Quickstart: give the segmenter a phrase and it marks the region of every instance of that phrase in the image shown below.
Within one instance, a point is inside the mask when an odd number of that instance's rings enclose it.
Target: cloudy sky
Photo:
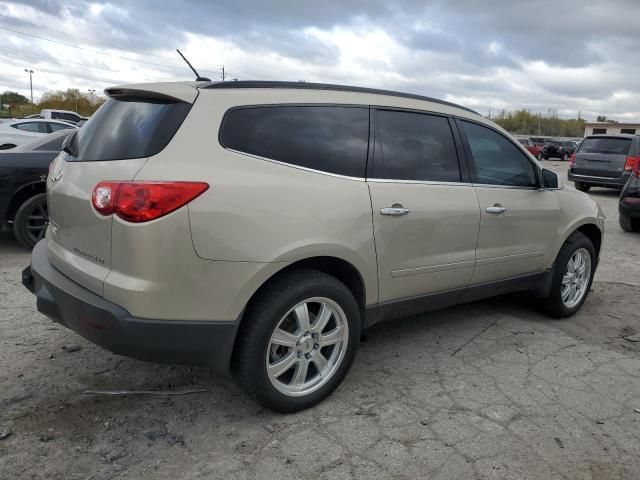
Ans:
[[[203,75],[219,80],[223,64],[229,79],[305,80],[392,89],[432,96],[463,104],[485,114],[502,109],[527,108],[535,112],[556,109],[564,118],[580,114],[590,120],[600,113],[621,121],[640,120],[640,0],[611,0],[593,3],[586,0],[444,0],[438,1],[338,0],[309,1],[301,0],[163,0],[107,1],[53,0],[0,1],[0,90],[17,90],[28,96],[29,80],[25,67],[34,69],[34,95],[37,99],[45,90],[73,88],[102,90],[108,86],[123,83],[193,79],[191,73],[174,52],[179,47]]]

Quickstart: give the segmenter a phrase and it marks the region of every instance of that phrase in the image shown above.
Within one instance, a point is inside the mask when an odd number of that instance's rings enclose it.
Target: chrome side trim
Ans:
[[[390,183],[413,184],[434,185],[449,186],[472,186],[472,183],[460,182],[431,181],[411,180],[389,179],[369,178],[365,180],[370,183]]]
[[[489,188],[509,189],[528,190],[542,190],[538,187],[525,187],[521,186],[503,185],[488,184],[476,183],[472,183],[472,186],[476,187]]]
[[[454,263],[415,268],[396,270],[392,271],[391,274],[392,278],[397,278],[401,277],[425,274],[469,268],[473,268],[475,264],[475,260],[470,260],[468,261],[456,262]]]
[[[545,255],[545,251],[535,251],[533,252],[523,253],[504,256],[487,258],[483,259],[479,259],[475,262],[477,266],[482,266],[499,263],[522,260],[524,259],[537,258]]]
[[[606,180],[610,181],[623,180],[625,176],[629,175],[625,171],[621,176],[617,177],[604,177],[589,175],[580,174],[572,173],[570,172],[571,177],[573,177],[589,179]]]

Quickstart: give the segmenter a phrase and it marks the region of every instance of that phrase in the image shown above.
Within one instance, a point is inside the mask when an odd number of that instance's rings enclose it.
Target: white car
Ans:
[[[0,123],[0,150],[9,149],[31,141],[39,137],[59,130],[77,128],[75,124],[68,122],[53,120],[31,119],[23,119]]]

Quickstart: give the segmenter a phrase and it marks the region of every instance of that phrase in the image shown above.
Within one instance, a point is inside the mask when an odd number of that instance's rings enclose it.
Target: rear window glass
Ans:
[[[594,138],[585,138],[581,144],[579,150],[580,153],[590,153],[611,154],[628,155],[631,144],[631,139],[619,138],[613,138],[598,137]]]
[[[229,111],[224,118],[220,135],[221,144],[227,148],[290,164],[336,174],[358,177],[365,177],[369,130],[369,109],[364,107],[320,106],[270,106],[268,107],[244,107]]]
[[[146,157],[159,153],[169,142],[180,126],[190,109],[191,105],[183,102],[134,98],[129,99],[109,98],[78,132],[73,143],[74,156],[69,156],[69,161],[94,161],[117,160]]]

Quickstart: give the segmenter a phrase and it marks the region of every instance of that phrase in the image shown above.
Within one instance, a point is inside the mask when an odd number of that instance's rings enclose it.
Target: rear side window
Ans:
[[[46,130],[46,125],[42,122],[28,122],[12,125],[12,127],[17,129],[21,131],[36,133],[48,133]]]
[[[505,137],[492,129],[473,123],[462,121],[463,130],[467,138],[475,169],[475,182],[481,184],[527,187],[538,187],[538,181],[534,165],[529,160],[518,148]]]
[[[226,148],[290,164],[341,175],[357,177],[364,177],[365,173],[369,131],[369,109],[364,107],[330,106],[270,106],[238,108],[228,111],[221,126],[220,142]]]
[[[428,114],[398,111],[381,110],[377,112],[376,145],[373,168],[370,177],[377,178],[406,180],[460,182],[460,171],[452,132],[447,118]]]
[[[588,153],[611,154],[628,155],[631,144],[631,139],[619,138],[594,137],[590,138],[588,137],[583,140],[579,149],[579,153]]]
[[[157,154],[169,143],[190,110],[191,105],[187,103],[164,100],[133,98],[109,98],[78,132],[73,143],[74,156],[69,156],[69,161],[96,161],[117,160],[147,157]]]
[[[63,124],[53,123],[49,123],[48,126],[50,128],[51,132],[55,132],[60,130],[73,128],[72,126]]]

